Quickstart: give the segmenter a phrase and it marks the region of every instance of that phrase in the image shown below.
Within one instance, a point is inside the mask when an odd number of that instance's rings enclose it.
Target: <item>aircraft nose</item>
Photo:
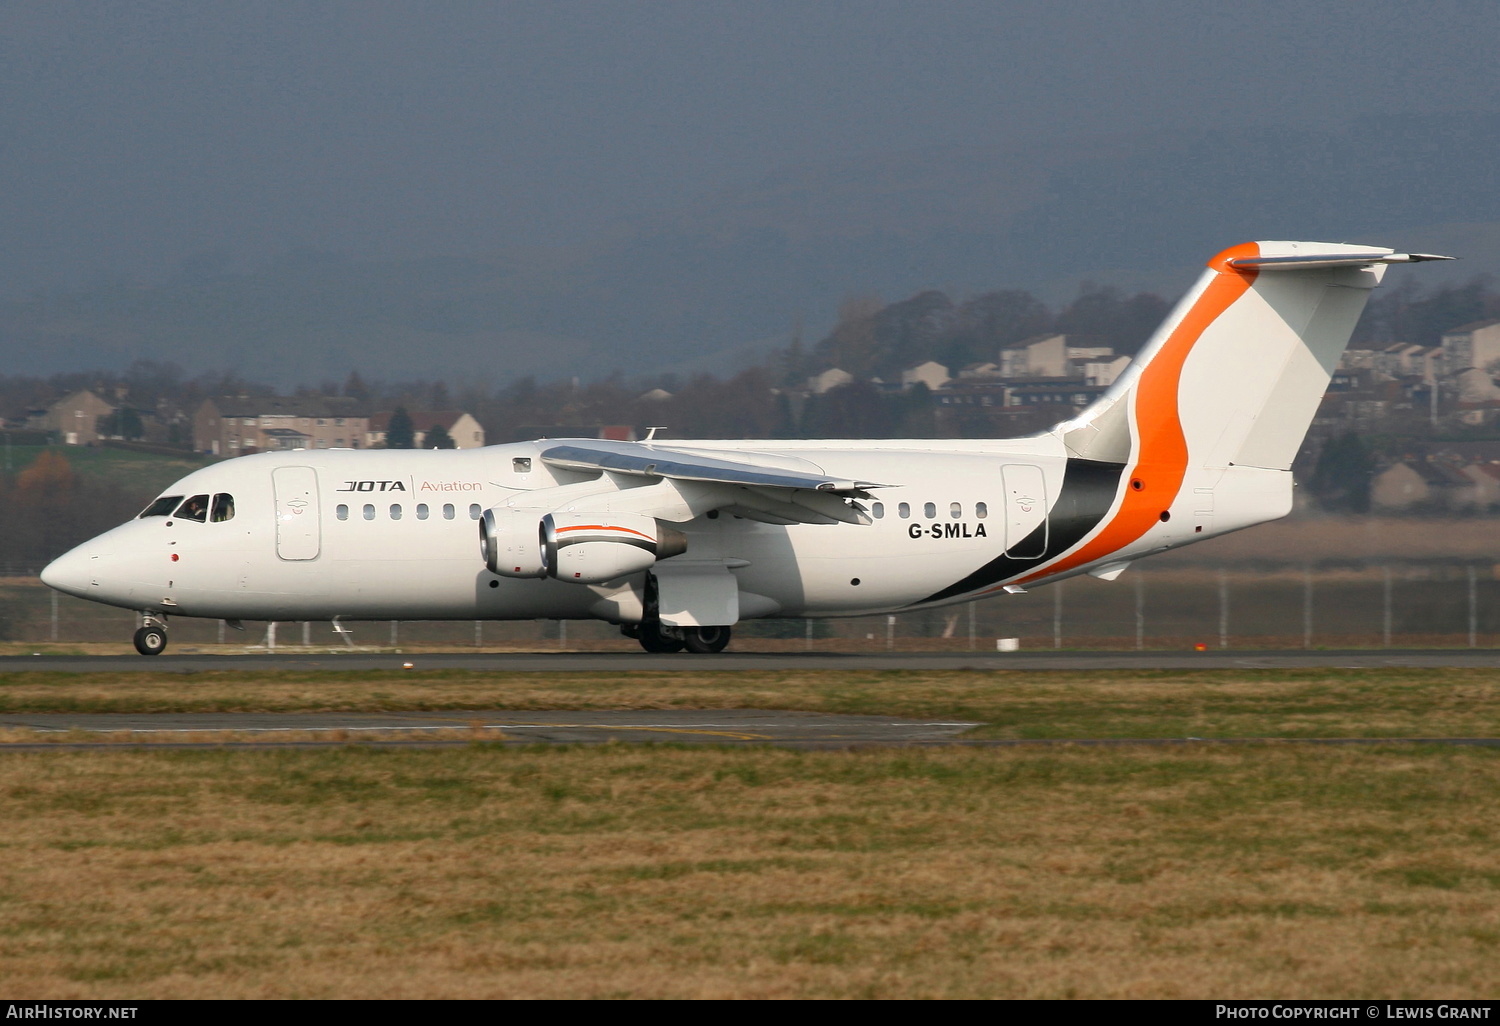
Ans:
[[[42,571],[40,576],[43,583],[58,591],[75,596],[86,597],[87,590],[93,582],[94,564],[95,558],[81,548],[76,548],[52,561]]]

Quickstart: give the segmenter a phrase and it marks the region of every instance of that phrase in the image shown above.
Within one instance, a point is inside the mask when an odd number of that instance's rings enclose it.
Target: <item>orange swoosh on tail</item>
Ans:
[[[1178,395],[1184,362],[1203,332],[1253,285],[1258,273],[1253,269],[1244,270],[1229,266],[1228,260],[1260,254],[1255,242],[1226,249],[1207,263],[1209,267],[1219,272],[1144,369],[1136,386],[1134,417],[1139,444],[1124,495],[1116,514],[1090,542],[1061,560],[1019,580],[1025,583],[1098,560],[1142,537],[1174,502],[1186,474],[1188,451],[1178,412]]]

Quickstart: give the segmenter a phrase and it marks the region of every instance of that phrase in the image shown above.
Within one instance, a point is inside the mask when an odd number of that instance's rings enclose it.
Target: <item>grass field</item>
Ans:
[[[9,997],[716,997],[1493,996],[1500,979],[1500,868],[1495,861],[1500,763],[1491,752],[1407,747],[1371,750],[944,750],[808,753],[612,747],[515,750],[17,754],[0,759],[7,827],[0,866],[0,971]]]
[[[763,708],[969,720],[985,723],[969,736],[1016,738],[1288,737],[1500,737],[1500,676],[1483,669],[1318,670],[1100,671],[755,671],[679,673],[496,673],[465,671],[275,672],[232,670],[185,674],[141,672],[110,674],[18,673],[0,675],[0,712],[253,712],[511,709]]]
[[[0,972],[9,997],[938,997],[1494,997],[1500,986],[1500,751],[1392,743],[1358,748],[1266,744],[1246,746],[871,749],[835,752],[635,746],[173,751],[0,752]],[[1448,670],[1050,673],[791,673],[574,675],[384,674],[10,675],[0,680],[0,709],[25,710],[778,707],[981,719],[994,736],[1053,737],[1500,735],[1500,686],[1487,673]]]

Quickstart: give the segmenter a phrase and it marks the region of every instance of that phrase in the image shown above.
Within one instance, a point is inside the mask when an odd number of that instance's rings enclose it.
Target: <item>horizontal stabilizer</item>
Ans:
[[[1372,251],[1364,253],[1315,253],[1274,256],[1247,256],[1228,259],[1228,265],[1235,268],[1266,271],[1289,270],[1307,270],[1325,268],[1368,266],[1375,263],[1387,264],[1452,260],[1456,258],[1433,254],[1397,253],[1385,251]]]

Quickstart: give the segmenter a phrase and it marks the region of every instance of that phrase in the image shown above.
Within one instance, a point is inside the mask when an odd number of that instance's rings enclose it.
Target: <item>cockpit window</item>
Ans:
[[[138,517],[142,518],[170,515],[181,501],[183,496],[162,496],[149,505]]]
[[[214,496],[211,521],[216,523],[223,522],[233,519],[235,512],[233,495],[226,493],[221,493]]]
[[[209,511],[209,494],[191,496],[185,500],[177,510],[175,516],[180,519],[204,522]]]

